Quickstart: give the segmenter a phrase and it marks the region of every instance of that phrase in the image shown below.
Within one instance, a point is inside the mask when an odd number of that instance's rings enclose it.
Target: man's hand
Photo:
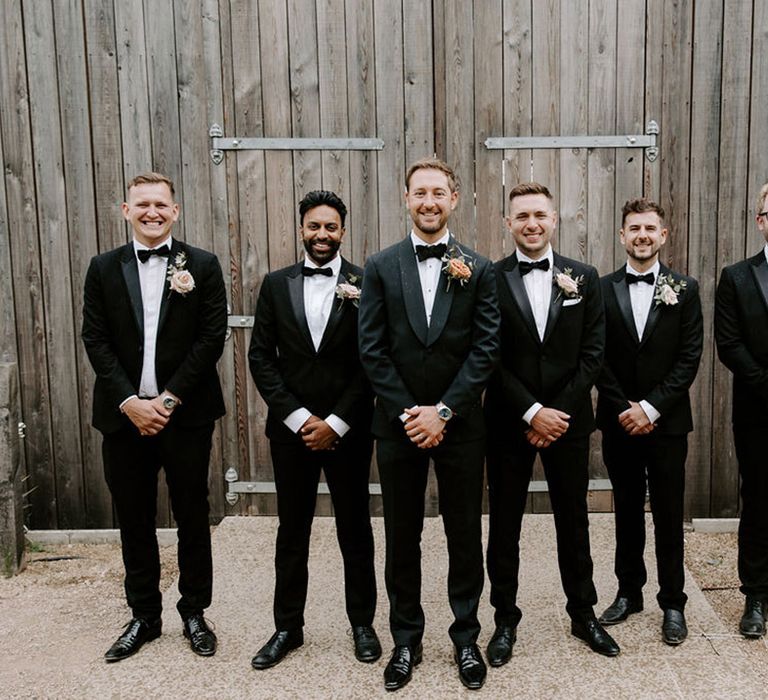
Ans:
[[[649,434],[655,428],[655,424],[651,423],[643,408],[636,402],[630,401],[630,407],[618,415],[619,422],[626,432],[632,436]]]
[[[326,450],[334,450],[339,438],[338,434],[322,419],[316,416],[312,415],[304,423],[299,432],[306,447],[313,451]]]
[[[404,411],[408,416],[404,427],[410,440],[420,448],[427,449],[438,445],[443,440],[446,424],[438,415],[436,406],[426,405],[428,406],[417,406]]]
[[[128,400],[122,407],[123,412],[137,428],[142,436],[149,436],[156,435],[167,425],[171,412],[163,407],[161,397],[156,397],[152,399],[142,399],[137,396]]]
[[[568,430],[570,415],[558,409],[543,407],[531,418],[531,430],[527,431],[526,436],[529,442],[536,447],[545,447],[558,439]],[[535,443],[528,434],[534,433],[537,437]]]
[[[533,446],[540,449],[548,447],[553,441],[548,439],[548,438],[532,428],[530,428],[525,434],[527,441]]]

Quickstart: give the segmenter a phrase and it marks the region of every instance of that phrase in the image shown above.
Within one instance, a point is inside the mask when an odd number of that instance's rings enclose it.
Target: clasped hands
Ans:
[[[645,435],[653,431],[656,426],[650,420],[640,404],[636,402],[630,401],[630,407],[618,415],[619,423],[630,436]]]
[[[158,434],[167,424],[171,416],[172,411],[167,409],[163,406],[163,397],[162,395],[152,398],[144,398],[134,397],[128,400],[122,407],[123,412],[137,428],[142,436],[152,436]]]
[[[570,415],[555,408],[541,407],[533,417],[530,423],[531,427],[525,433],[526,438],[531,445],[537,448],[543,448],[547,447],[557,440],[568,430]]]
[[[339,435],[334,431],[326,421],[312,414],[305,422],[299,430],[299,434],[307,448],[313,451],[328,450],[334,450],[339,440]]]
[[[424,406],[415,406],[404,411],[407,416],[404,425],[406,433],[411,441],[419,448],[426,449],[437,446],[444,438],[447,423],[437,415],[437,407],[432,405]]]

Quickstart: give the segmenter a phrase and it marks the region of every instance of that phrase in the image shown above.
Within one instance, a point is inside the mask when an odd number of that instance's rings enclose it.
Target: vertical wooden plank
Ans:
[[[752,24],[752,65],[750,111],[750,132],[749,171],[751,175],[748,187],[748,206],[753,218],[757,212],[754,208],[756,198],[761,187],[768,179],[768,122],[766,118],[765,107],[768,91],[768,66],[763,56],[768,45],[768,0],[755,0]]]
[[[645,109],[644,124],[653,119],[658,123],[661,133],[657,140],[661,150],[665,149],[664,134],[666,127],[662,119],[662,112],[664,75],[663,54],[664,26],[664,2],[646,2],[646,9],[645,92]],[[644,160],[643,167],[643,195],[660,203],[661,171],[662,158],[658,157],[654,161]]]
[[[688,246],[688,272],[698,279],[704,319],[703,353],[697,378],[690,392],[694,418],[694,433],[690,436],[686,480],[686,517],[708,517],[710,513],[711,474],[713,467],[713,437],[718,434],[717,425],[730,429],[730,413],[715,423],[713,411],[715,371],[723,373],[720,382],[727,383],[726,369],[717,362],[714,344],[713,311],[717,276],[718,222],[717,207],[713,205],[713,195],[718,189],[719,152],[713,148],[720,136],[721,64],[723,29],[723,8],[721,2],[705,2],[696,7],[694,31],[690,158],[690,232]],[[725,390],[723,410],[730,411],[730,391]]]
[[[233,330],[230,340],[231,350],[225,347],[225,358],[220,365],[228,417],[221,422],[224,468],[234,467],[242,479],[248,478],[250,467],[248,396],[252,391],[246,359],[249,336],[247,331]],[[227,231],[226,239],[216,237],[214,245],[222,265],[230,294],[231,313],[245,316],[254,310],[244,307],[242,249],[238,179],[238,159],[233,154],[214,167],[212,179],[213,213],[216,230]],[[210,80],[215,84],[221,83],[220,88],[212,90],[211,119],[223,127],[225,133],[236,133],[235,98],[234,88],[231,7],[229,0],[205,0],[206,21],[206,56],[210,57]],[[235,505],[226,507],[226,514],[238,513],[244,516],[248,511],[248,503],[241,497]],[[218,8],[218,27],[213,24]]]
[[[561,2],[560,61],[560,126],[563,135],[588,134],[588,102],[589,0]],[[560,151],[559,217],[557,247],[561,254],[580,260],[587,260],[587,149],[572,149]]]
[[[617,10],[615,0],[590,0],[589,15],[590,26],[589,49],[589,133],[593,135],[603,135],[616,133],[616,67],[617,62],[616,35]],[[604,275],[613,268],[615,205],[614,195],[616,154],[614,149],[594,149],[589,153],[587,165],[589,200],[589,207],[587,215],[588,241],[588,260]]]
[[[474,114],[474,76],[473,43],[474,27],[473,4],[456,0],[445,0],[445,69],[446,91],[446,159],[458,176],[460,185],[460,197],[458,206],[451,217],[450,228],[457,238],[473,248],[477,243],[474,222],[474,160],[475,152],[474,145],[467,135],[475,133]]]
[[[321,136],[326,137],[346,137],[349,131],[347,100],[347,58],[345,49],[346,35],[346,25],[344,9],[344,0],[317,0],[317,19],[319,74],[320,118]],[[323,187],[337,193],[343,200],[348,201],[349,193],[349,152],[341,151],[323,151],[322,156]]]
[[[29,98],[27,90],[27,66],[21,5],[17,3],[1,3],[0,8],[0,104],[4,106],[1,125],[3,146],[5,190],[12,265],[22,416],[27,426],[27,437],[24,447],[29,479],[32,527],[55,527],[57,522],[56,499],[50,438],[50,400],[46,369],[47,363],[40,250],[36,214],[37,203],[34,180]]]
[[[403,32],[404,50],[405,150],[405,161],[409,164],[418,159],[432,156],[435,151],[434,132],[435,127],[434,116],[435,108],[434,99],[435,85],[433,69],[434,62],[433,33],[426,30],[434,25],[430,3],[412,3],[404,2],[403,7],[403,27],[409,30]],[[412,28],[421,28],[417,32]]]
[[[434,122],[434,148],[436,157],[445,160],[446,156],[447,131],[446,126],[446,91],[445,72],[446,68],[445,61],[445,0],[432,0],[432,30],[434,90],[433,98],[434,108],[433,116]]]
[[[559,56],[560,44],[560,0],[541,0],[532,4],[532,133],[537,136],[560,135],[560,106],[559,102],[560,82],[560,60]],[[559,182],[559,150],[535,150],[532,154],[532,179],[547,185],[555,196],[557,209],[559,206],[560,191]]]
[[[407,228],[403,194],[404,190],[405,158],[403,135],[404,130],[403,61],[403,40],[402,9],[400,0],[377,0],[374,5],[375,51],[374,65],[376,93],[377,133],[386,143],[385,149],[379,153],[377,159],[379,224],[380,228],[379,245],[382,249],[402,238]]]
[[[66,76],[66,80],[59,80],[59,108],[61,112],[62,149],[67,206],[66,210],[70,258],[74,321],[72,332],[77,360],[77,377],[80,412],[80,437],[82,445],[84,496],[83,512],[85,527],[113,527],[111,496],[104,480],[99,435],[90,425],[92,408],[93,374],[83,346],[79,341],[79,332],[82,325],[82,290],[89,261],[98,251],[93,173],[93,154],[91,148],[91,122],[88,107],[89,100],[82,3],[78,0],[68,0],[54,5],[54,13],[58,75]]]
[[[500,152],[487,150],[484,145],[485,138],[502,135],[503,129],[503,75],[502,66],[503,20],[502,1],[490,1],[476,5],[474,34],[475,50],[474,74],[475,96],[474,112],[475,130],[476,214],[477,248],[480,253],[494,259],[502,258],[504,229],[504,197],[501,168],[502,156]]]
[[[131,0],[127,2],[114,2],[116,44],[119,81],[119,100],[121,116],[121,136],[123,151],[124,178],[127,183],[137,174],[152,170],[152,153],[148,87],[147,82],[147,57],[144,28],[144,9],[141,1]]]
[[[372,0],[346,3],[349,132],[352,137],[376,137],[376,89],[375,84],[373,6]],[[378,180],[375,152],[355,151],[350,154],[350,199],[347,203],[349,212],[345,245],[346,254],[356,263],[362,265],[366,257],[378,250],[379,223],[377,198]],[[428,114],[421,114],[416,122],[420,127],[406,134],[406,143],[422,141],[432,137],[432,104],[428,101]],[[431,88],[431,54],[419,57],[420,74],[428,70]],[[423,75],[412,79],[422,90],[427,87],[421,83]],[[425,90],[431,96],[431,89]],[[411,82],[409,77],[406,88]]]
[[[718,207],[717,231],[725,234],[718,237],[716,270],[756,252],[762,243],[748,214],[751,203],[746,199],[752,175],[749,171],[749,84],[750,78],[751,42],[744,39],[752,32],[752,8],[735,0],[727,0],[724,5],[720,130],[719,180],[717,193]],[[738,473],[732,440],[731,423],[731,374],[718,363],[714,378],[712,484],[711,516],[716,517],[728,517],[736,514],[738,506]]]

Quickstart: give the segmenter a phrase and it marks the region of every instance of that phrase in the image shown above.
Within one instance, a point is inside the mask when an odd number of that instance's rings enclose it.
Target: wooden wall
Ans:
[[[19,362],[30,522],[33,527],[105,527],[113,524],[112,508],[101,471],[100,437],[89,425],[93,376],[79,339],[83,277],[91,256],[130,239],[119,212],[126,181],[140,170],[159,169],[175,179],[183,211],[177,235],[216,252],[226,269],[232,314],[252,314],[262,275],[297,259],[296,205],[304,192],[320,186],[338,191],[351,208],[345,251],[355,262],[402,237],[407,221],[402,198],[403,170],[411,160],[435,152],[458,168],[463,198],[452,222],[459,237],[495,259],[511,252],[502,221],[505,191],[519,179],[541,179],[557,193],[561,219],[557,248],[609,272],[624,261],[616,236],[622,202],[641,193],[659,199],[669,212],[671,236],[665,262],[700,279],[705,313],[705,352],[693,393],[696,416],[688,466],[687,513],[691,516],[727,516],[738,512],[737,475],[730,432],[730,378],[717,361],[713,346],[712,303],[719,268],[757,250],[761,243],[753,222],[755,192],[768,177],[768,64],[761,58],[768,40],[768,0],[432,0],[50,0],[0,2],[0,282],[3,294],[0,360]],[[274,512],[272,497],[248,497],[232,508],[225,503],[224,470],[235,465],[242,480],[271,481],[268,448],[263,436],[265,409],[247,373],[248,331],[234,329],[220,364],[229,413],[217,429],[210,480],[213,514]],[[482,143],[489,136],[643,133],[649,118],[660,123],[660,158],[650,163],[639,150],[488,151]],[[221,166],[210,162],[208,128],[216,121],[228,136],[379,137],[387,144],[382,152],[248,151],[227,154]],[[592,474],[604,477],[596,436]],[[169,521],[166,495],[161,495],[161,521]],[[547,508],[539,495],[531,507]]]

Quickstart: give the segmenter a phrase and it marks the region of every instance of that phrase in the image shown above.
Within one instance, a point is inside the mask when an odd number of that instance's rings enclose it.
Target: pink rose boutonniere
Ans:
[[[336,297],[340,300],[341,305],[345,300],[349,300],[356,307],[358,307],[361,294],[361,289],[358,283],[360,279],[359,276],[353,275],[347,275],[347,282],[341,282],[336,286],[335,293]]]
[[[186,268],[187,259],[185,252],[180,252],[175,257],[171,263],[169,263],[167,271],[167,279],[169,283],[170,290],[184,296],[195,288],[195,282],[193,276]]]
[[[679,294],[686,288],[687,284],[686,280],[676,279],[670,274],[668,275],[660,274],[657,279],[654,296],[655,306],[662,304],[669,306],[676,305],[679,300]]]
[[[583,275],[574,278],[572,268],[566,268],[561,272],[555,268],[554,273],[554,281],[559,289],[559,294],[564,296],[569,299],[580,298],[580,288],[583,283]]]
[[[446,274],[448,281],[446,291],[450,290],[451,282],[455,280],[463,287],[470,279],[472,275],[474,263],[471,259],[461,253],[460,249],[455,246],[446,251],[445,255],[440,259],[444,264],[442,271]]]

